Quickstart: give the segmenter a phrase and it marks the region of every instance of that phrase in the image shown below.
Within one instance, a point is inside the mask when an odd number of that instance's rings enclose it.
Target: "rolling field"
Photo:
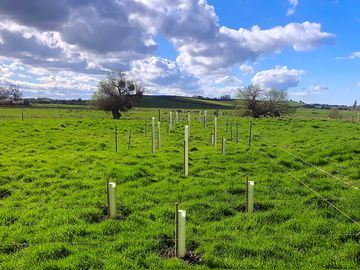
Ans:
[[[339,120],[311,119],[303,113],[286,118],[252,120],[252,145],[248,150],[249,118],[239,118],[234,110],[221,110],[225,115],[220,115],[217,147],[212,146],[210,140],[213,129],[213,109],[208,110],[207,130],[197,120],[198,112],[192,109],[189,145],[189,177],[183,177],[183,136],[185,121],[185,111],[179,112],[180,121],[169,134],[165,122],[170,110],[162,109],[161,148],[151,153],[150,121],[152,116],[157,117],[157,110],[138,108],[125,114],[122,120],[116,121],[107,113],[85,109],[68,108],[28,109],[24,111],[25,119],[21,120],[21,109],[0,108],[0,269],[55,269],[204,268],[360,268],[360,123]],[[179,202],[180,208],[187,211],[186,238],[188,253],[187,260],[173,259],[175,202]],[[106,181],[115,181],[117,185],[118,219],[106,218]],[[245,179],[255,180],[255,213],[245,213]],[[118,128],[119,151],[115,154],[114,125]],[[221,136],[227,137],[226,155],[221,155]],[[235,142],[235,123],[239,123],[239,142]],[[127,145],[129,130],[132,134],[131,149]],[[230,124],[226,133],[227,118],[233,125],[231,141]]]

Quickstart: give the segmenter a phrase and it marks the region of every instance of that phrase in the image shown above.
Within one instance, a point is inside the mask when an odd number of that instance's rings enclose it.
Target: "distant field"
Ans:
[[[93,110],[89,107],[69,107],[63,108],[0,108],[0,269],[115,269],[138,268],[273,268],[359,268],[360,262],[360,189],[360,123],[349,121],[357,112],[341,112],[345,117],[340,120],[327,120],[329,111],[300,109],[293,116],[276,119],[253,119],[253,143],[248,151],[249,118],[240,118],[235,110],[220,109],[218,143],[217,149],[210,144],[215,108],[208,110],[207,130],[197,119],[198,110],[191,109],[189,178],[182,177],[183,130],[185,123],[185,110],[179,112],[180,120],[172,132],[167,133],[166,122],[170,109],[161,109],[161,149],[152,154],[150,139],[150,119],[158,114],[157,108],[137,108],[125,114],[121,121],[112,120],[109,113]],[[194,265],[187,261],[171,258],[174,244],[174,202],[180,202],[180,209],[187,210],[187,249],[199,255],[202,259]],[[107,180],[117,182],[118,219],[105,219],[106,200],[105,184]],[[255,181],[255,213],[244,213],[245,177]],[[119,129],[119,153],[114,152],[114,125]],[[226,155],[220,154],[220,140],[222,136],[227,138]],[[239,144],[235,143],[235,123],[239,123]],[[130,129],[132,133],[132,148],[128,151],[127,140]],[[174,108],[182,109],[177,101]],[[229,131],[233,122],[232,138]],[[20,120],[23,111],[24,121]]]
[[[237,102],[232,100],[230,101],[222,101],[201,99],[188,97],[174,96],[144,96],[140,103],[136,107],[155,108],[173,108],[196,109],[205,109],[203,108],[212,109],[234,109]]]

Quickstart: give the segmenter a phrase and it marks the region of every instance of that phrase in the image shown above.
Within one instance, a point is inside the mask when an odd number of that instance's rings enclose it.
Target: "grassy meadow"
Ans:
[[[186,114],[185,110],[179,111],[180,121],[169,134],[166,122],[170,109],[161,109],[161,147],[151,154],[151,116],[158,116],[157,109],[136,108],[124,114],[121,120],[112,120],[109,113],[93,110],[89,107],[67,107],[62,108],[0,108],[0,269],[115,269],[138,268],[289,268],[359,268],[360,258],[360,123],[349,121],[327,119],[328,110],[301,110],[289,117],[274,119],[261,118],[252,120],[252,145],[248,150],[249,118],[241,118],[235,110],[220,110],[217,148],[211,145],[214,109],[208,109],[207,130],[198,119],[198,110],[192,108],[189,145],[189,177],[183,177],[183,136]],[[175,202],[180,202],[180,209],[187,210],[187,248],[189,255],[187,260],[173,259]],[[106,181],[115,181],[117,186],[118,219],[106,219]],[[245,213],[245,181],[247,177],[255,182],[255,213]],[[221,136],[227,137],[226,155],[221,155]],[[115,152],[114,125],[118,128],[119,152]],[[235,124],[239,123],[239,142],[235,142]],[[128,136],[130,129],[132,133],[131,149],[128,149]],[[230,128],[233,122],[232,139]]]

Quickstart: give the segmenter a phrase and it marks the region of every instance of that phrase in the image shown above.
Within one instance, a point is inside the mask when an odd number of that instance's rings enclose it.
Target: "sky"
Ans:
[[[160,0],[0,0],[0,87],[15,83],[27,97],[46,97],[58,99],[91,98],[99,80],[105,79],[108,71],[117,70],[125,71],[128,78],[142,83],[148,95],[177,95],[215,97],[226,95],[235,97],[238,89],[251,84],[256,84],[266,89],[274,88],[287,91],[290,99],[310,103],[322,103],[351,105],[360,98],[360,0]]]

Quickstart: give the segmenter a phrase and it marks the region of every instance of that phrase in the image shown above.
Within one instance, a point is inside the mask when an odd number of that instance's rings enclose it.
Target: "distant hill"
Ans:
[[[174,108],[197,109],[202,109],[206,108],[211,109],[234,109],[236,104],[236,100],[226,100],[210,99],[190,97],[174,96],[144,96],[140,102],[140,103],[135,105],[136,107],[153,108]]]

